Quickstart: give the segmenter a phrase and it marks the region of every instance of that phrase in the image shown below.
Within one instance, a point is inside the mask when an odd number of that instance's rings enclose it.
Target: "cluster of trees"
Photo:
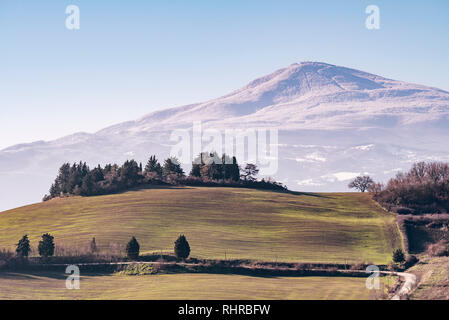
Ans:
[[[184,176],[184,172],[176,158],[169,158],[165,160],[163,166],[159,163],[155,156],[151,156],[144,168],[134,160],[128,160],[121,166],[114,164],[108,164],[103,168],[99,165],[91,170],[85,162],[75,163],[72,165],[66,163],[61,166],[54,182],[51,186],[49,192],[43,199],[46,200],[63,195],[76,195],[87,196],[104,194],[108,194],[124,190],[146,183],[160,183],[163,181],[170,181]]]
[[[184,235],[180,235],[177,239],[174,244],[174,253],[177,258],[185,260],[189,257],[191,249],[189,243]],[[127,243],[126,250],[127,257],[131,260],[137,260],[139,256],[140,252],[140,245],[136,238],[133,236],[129,242]]]
[[[39,255],[45,259],[54,255],[55,249],[54,237],[47,233],[42,235],[42,240],[39,241],[38,248]],[[185,236],[184,235],[180,235],[175,242],[174,249],[175,256],[179,259],[187,259],[190,254],[190,246]],[[27,258],[31,252],[31,247],[28,235],[26,235],[21,238],[16,247],[16,256],[23,258]],[[138,259],[140,252],[140,245],[135,237],[133,236],[126,246],[126,252],[127,256],[130,260],[134,260]],[[94,253],[98,251],[95,238],[93,238],[90,244],[91,252]]]
[[[408,172],[401,172],[397,174],[395,178],[390,179],[386,186],[380,183],[376,183],[370,176],[359,176],[349,183],[348,188],[354,188],[362,192],[367,191],[373,193],[373,198],[379,203],[390,211],[402,214],[443,213],[449,213],[449,164],[441,162],[419,162],[414,164]]]
[[[286,189],[283,185],[271,180],[257,181],[256,177],[259,171],[255,164],[247,164],[242,170],[235,157],[231,158],[224,154],[220,157],[215,153],[201,153],[192,164],[192,170],[187,178],[177,158],[168,158],[161,165],[155,156],[151,156],[144,168],[134,160],[128,160],[121,166],[114,164],[108,164],[104,168],[100,166],[90,169],[85,162],[74,163],[73,165],[66,163],[61,166],[57,176],[49,191],[49,195],[44,196],[44,201],[57,197],[67,195],[77,195],[86,196],[108,194],[129,189],[144,184],[167,184],[204,185],[216,184],[225,185],[240,185],[254,187],[276,189]]]
[[[374,199],[388,209],[395,212],[405,214],[436,213],[449,213],[449,164],[441,162],[432,162],[428,163],[420,162],[413,165],[410,171],[405,173],[398,173],[395,178],[391,179],[386,186],[375,192]]]
[[[45,258],[53,256],[55,248],[54,237],[47,233],[42,235],[42,239],[38,245],[38,251],[40,256]],[[31,247],[28,235],[24,235],[19,241],[16,248],[16,252],[17,256],[24,258],[28,257],[31,251]]]

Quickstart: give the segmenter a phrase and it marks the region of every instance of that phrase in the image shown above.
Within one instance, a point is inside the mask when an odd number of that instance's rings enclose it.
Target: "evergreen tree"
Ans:
[[[136,161],[132,160],[128,161],[128,159],[123,165],[120,170],[120,178],[122,182],[125,187],[132,187],[138,185],[141,181],[142,177],[139,173],[139,167]]]
[[[80,191],[82,196],[83,195],[86,196],[93,195],[97,192],[96,191],[94,179],[92,174],[89,174],[83,178],[81,187]]]
[[[46,258],[52,256],[53,256],[55,247],[54,242],[54,237],[47,233],[42,235],[42,239],[39,243],[38,247],[39,255],[42,257]]]
[[[31,250],[30,243],[30,242],[27,235],[24,235],[20,241],[18,242],[16,250],[16,254],[20,257],[28,257],[29,254]]]
[[[192,166],[192,168],[189,174],[190,176],[195,177],[201,177],[201,166],[202,165],[193,163]]]
[[[76,186],[81,187],[82,181],[82,179],[80,169],[79,167],[75,162],[70,169],[69,184],[68,182],[67,192],[70,193],[75,193],[73,192]]]
[[[94,168],[91,172],[94,182],[99,182],[105,180],[103,170],[99,164],[98,167]]]
[[[162,170],[164,178],[165,177],[166,177],[173,174],[179,176],[184,176],[184,172],[177,159],[178,158],[173,157],[165,160]]]
[[[89,168],[86,163],[87,162],[82,163],[80,160],[80,165],[79,163],[81,176],[83,178],[90,172]]]
[[[189,257],[190,253],[190,246],[185,236],[184,235],[180,235],[176,241],[175,240],[174,252],[177,258],[183,259],[187,259]]]
[[[240,179],[240,168],[237,162],[237,161],[236,157],[233,157],[232,162],[233,163],[229,166],[230,170],[229,174],[229,178],[234,181],[239,181]]]
[[[58,194],[62,192],[63,193],[69,193],[70,191],[69,181],[70,179],[70,170],[71,168],[69,163],[65,163],[60,167],[58,175],[55,181],[55,187],[56,189]]]
[[[140,246],[135,237],[133,236],[126,246],[126,250],[128,258],[132,260],[136,260],[139,256]]]
[[[107,166],[106,164],[103,170],[103,173],[105,176],[113,171],[113,166],[111,164],[107,164]]]
[[[153,173],[157,175],[160,179],[162,176],[162,168],[161,164],[157,160],[155,155],[152,156],[151,155],[145,167],[145,173]]]
[[[192,164],[192,168],[189,174],[189,176],[196,177],[201,177],[201,169],[204,165],[203,157],[204,153],[200,153],[194,160]]]
[[[52,198],[56,197],[60,195],[60,192],[55,183],[53,183],[50,188],[49,193]]]

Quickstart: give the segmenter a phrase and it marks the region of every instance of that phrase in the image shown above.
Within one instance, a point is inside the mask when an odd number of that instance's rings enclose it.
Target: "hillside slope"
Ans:
[[[59,246],[84,246],[95,236],[100,247],[107,248],[113,243],[124,245],[132,235],[140,241],[142,251],[172,250],[174,241],[179,234],[186,234],[192,248],[192,256],[217,259],[230,258],[254,259],[270,261],[325,262],[354,263],[362,261],[381,264],[390,262],[393,249],[402,245],[394,217],[381,209],[365,194],[305,194],[301,195],[244,189],[220,188],[161,188],[136,190],[120,194],[85,198],[80,197],[56,199],[0,213],[0,248],[5,247],[13,248],[22,235],[27,234],[35,247],[41,234],[50,232]]]
[[[78,133],[51,141],[41,141],[13,146],[0,151],[0,211],[39,201],[48,189],[59,167],[65,162],[86,161],[91,167],[112,162],[121,162],[133,158],[139,162],[146,162],[152,153],[160,159],[168,157],[175,142],[169,139],[174,129],[191,128],[193,121],[202,121],[202,130],[210,128],[216,129],[271,128],[279,130],[278,149],[279,171],[269,174],[293,190],[326,191],[345,191],[349,179],[361,174],[369,174],[377,180],[385,182],[399,170],[408,170],[412,162],[430,159],[449,161],[449,147],[441,143],[449,134],[447,123],[449,118],[449,93],[439,89],[385,78],[381,76],[349,68],[316,62],[300,62],[254,80],[244,87],[219,98],[194,104],[154,112],[135,120],[125,121],[92,133]],[[186,171],[190,169],[191,159],[181,161]],[[208,143],[209,139],[206,134],[203,138],[203,148]],[[266,164],[259,160],[261,175]]]

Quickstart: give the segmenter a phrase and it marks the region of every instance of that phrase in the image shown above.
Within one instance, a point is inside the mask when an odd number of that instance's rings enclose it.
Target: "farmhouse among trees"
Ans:
[[[224,153],[220,158],[216,152],[212,153],[203,152],[198,155],[194,161],[192,165],[192,169],[189,176],[200,178],[204,181],[217,181],[222,180],[235,182],[239,180],[240,169],[238,165],[236,157],[231,158]]]

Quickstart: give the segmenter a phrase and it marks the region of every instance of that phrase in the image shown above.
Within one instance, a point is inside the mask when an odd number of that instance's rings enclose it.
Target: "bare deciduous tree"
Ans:
[[[367,176],[359,176],[349,183],[348,187],[350,188],[354,188],[360,191],[360,192],[364,192],[368,190],[374,183],[374,182],[371,177]]]
[[[242,176],[245,181],[252,181],[256,180],[255,176],[259,173],[259,170],[256,165],[249,163],[248,163],[242,171],[241,178]]]
[[[374,182],[368,187],[367,191],[371,193],[378,194],[384,190],[384,185],[382,183],[378,183]]]

